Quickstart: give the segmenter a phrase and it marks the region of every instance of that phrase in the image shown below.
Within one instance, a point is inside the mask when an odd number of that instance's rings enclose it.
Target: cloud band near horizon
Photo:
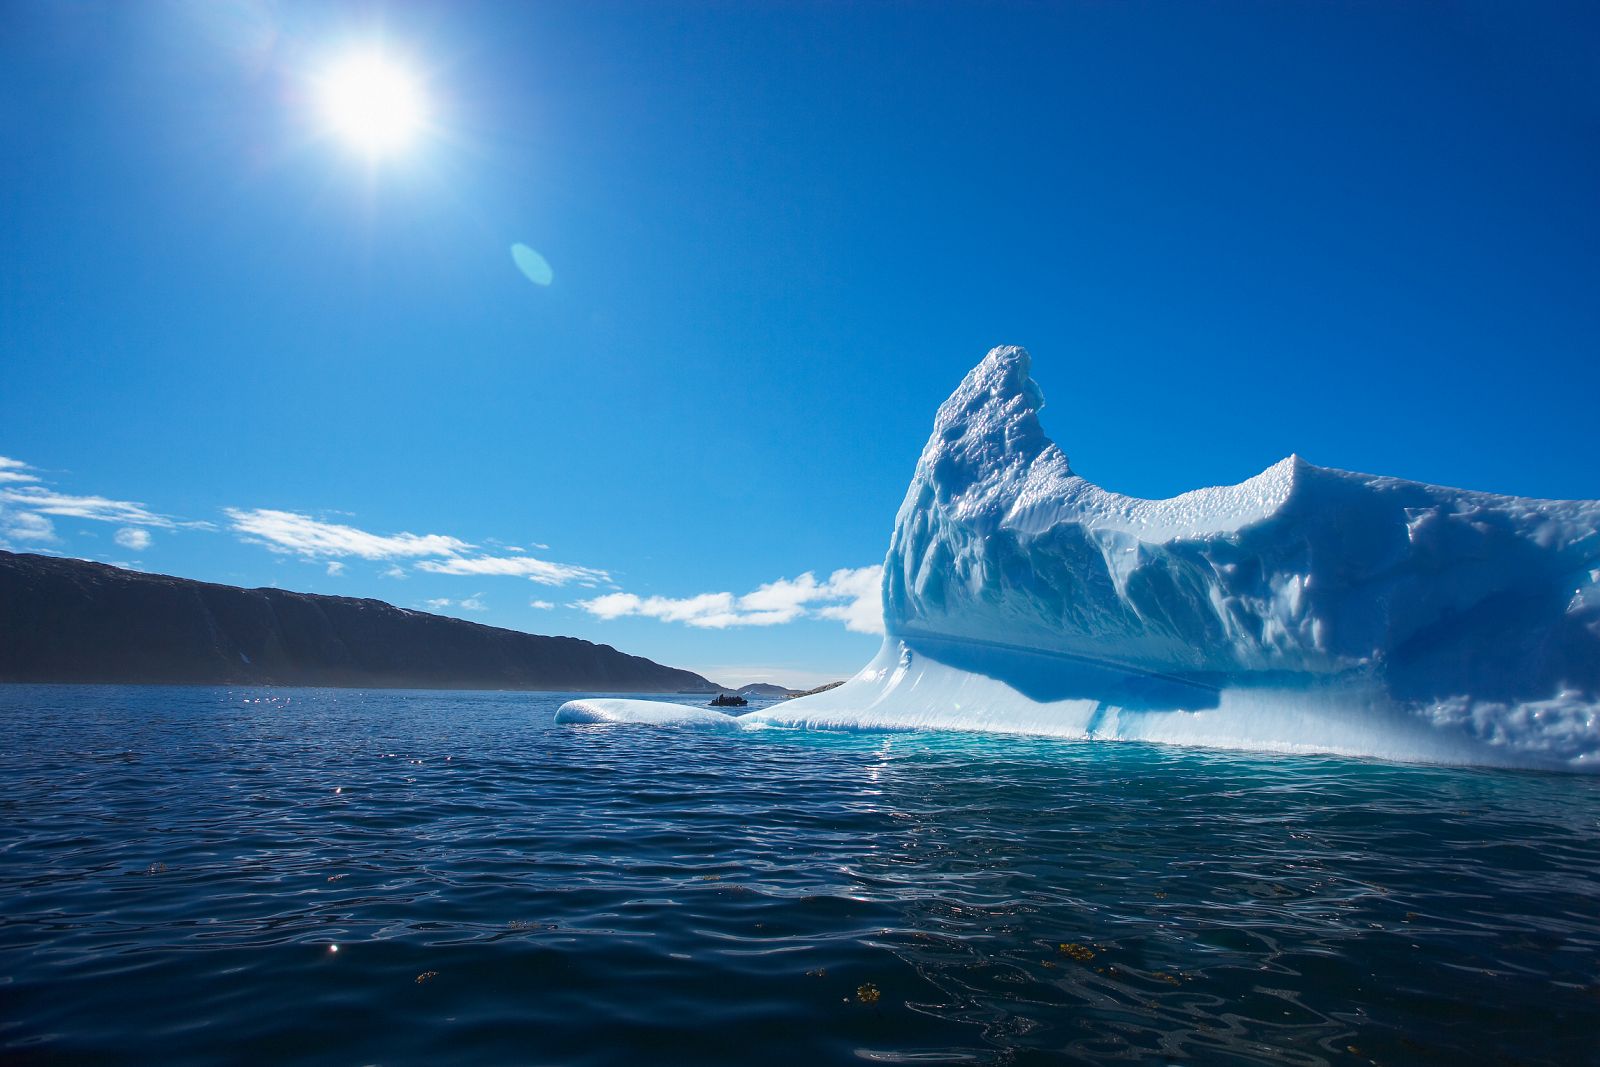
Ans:
[[[813,572],[806,572],[794,579],[778,579],[739,597],[727,592],[706,593],[683,598],[643,597],[622,591],[575,602],[574,606],[604,620],[635,616],[713,629],[741,626],[768,626],[788,623],[805,617],[842,621],[849,630],[864,633],[883,633],[881,598],[882,566],[836,569],[826,581],[819,581]]]

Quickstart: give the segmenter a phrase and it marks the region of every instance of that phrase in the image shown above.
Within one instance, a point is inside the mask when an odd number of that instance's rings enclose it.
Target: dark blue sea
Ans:
[[[897,1064],[1591,1064],[1600,1062],[1600,779],[969,735],[718,731],[551,723],[565,695],[321,690],[0,686],[0,1060],[10,1064]]]

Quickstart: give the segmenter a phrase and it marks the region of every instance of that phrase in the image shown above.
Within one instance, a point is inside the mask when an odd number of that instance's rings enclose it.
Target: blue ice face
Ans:
[[[1567,764],[1600,758],[1600,729],[1590,725],[1600,694],[1600,502],[1530,501],[1316,467],[1292,456],[1247,482],[1150,502],[1109,492],[1074,474],[1037,419],[1043,400],[1024,350],[998,347],[975,368],[941,407],[896,524],[885,569],[885,623],[891,638],[947,667],[993,679],[1034,702],[1083,701],[1125,711],[1214,712],[1231,690],[1341,691],[1337,705],[1353,715],[1390,715],[1467,732],[1504,753],[1520,749]],[[1297,728],[1284,724],[1281,743],[1297,744]]]

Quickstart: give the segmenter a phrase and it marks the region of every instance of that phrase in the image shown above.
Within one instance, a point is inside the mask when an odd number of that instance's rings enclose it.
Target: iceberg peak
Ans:
[[[942,494],[942,500],[969,521],[996,522],[1003,517],[995,512],[1039,462],[1070,474],[1066,457],[1045,435],[1037,415],[1045,403],[1042,392],[1030,376],[1031,360],[1027,350],[1018,346],[994,347],[938,409],[931,438],[922,456],[906,505],[918,506],[913,497],[921,483]]]

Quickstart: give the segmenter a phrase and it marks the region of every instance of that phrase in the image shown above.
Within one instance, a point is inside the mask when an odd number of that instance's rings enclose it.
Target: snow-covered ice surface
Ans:
[[[706,707],[698,707],[668,702],[621,698],[589,698],[565,702],[557,711],[555,721],[563,723],[593,723],[626,722],[660,725],[691,725],[732,728],[740,725],[740,721],[733,715]]]
[[[1325,752],[1403,760],[1600,771],[1600,502],[1535,500],[1458,490],[1313,466],[1293,456],[1239,485],[1196,490],[1163,501],[1110,493],[1078,476],[1038,422],[1043,400],[1024,349],[993,349],[941,407],[896,522],[884,571],[885,644],[876,659],[842,687],[738,718],[738,723],[836,728],[940,728],[1142,740],[1272,751]],[[607,710],[616,721],[644,721],[638,708]],[[656,704],[653,721],[684,721],[682,714]]]

